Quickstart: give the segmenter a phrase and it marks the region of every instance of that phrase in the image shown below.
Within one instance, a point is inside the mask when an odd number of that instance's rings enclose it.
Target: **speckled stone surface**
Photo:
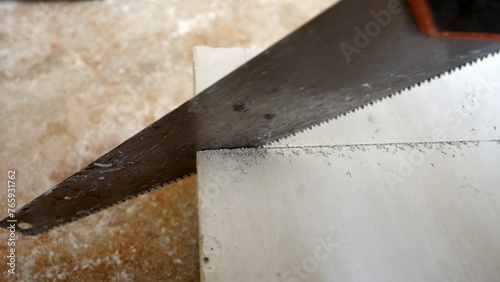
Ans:
[[[294,0],[218,1],[184,0],[186,1],[89,1],[34,3],[0,1],[0,106],[0,206],[1,216],[6,215],[7,204],[6,185],[8,168],[17,168],[17,207],[23,205],[188,99],[193,95],[192,70],[192,47],[197,45],[259,47],[268,46],[335,2],[331,0],[298,1]],[[18,236],[16,252],[17,260],[15,281],[199,281],[197,231],[196,180],[192,177],[37,237]],[[2,279],[6,277],[7,231],[0,231],[0,247]]]

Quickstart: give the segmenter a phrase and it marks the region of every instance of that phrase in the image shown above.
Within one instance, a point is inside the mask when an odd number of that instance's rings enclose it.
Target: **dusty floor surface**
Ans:
[[[3,218],[7,209],[6,181],[8,168],[17,168],[17,205],[23,205],[188,99],[193,94],[191,50],[194,45],[266,47],[332,4],[334,0],[255,0],[251,1],[221,0],[194,0],[144,1],[116,1],[38,2],[0,1],[0,140],[0,210]],[[79,221],[36,237],[18,236],[16,275],[12,281],[172,281],[199,281],[197,232],[196,181],[191,177],[169,187],[163,188]],[[8,232],[0,230],[0,245],[2,280],[7,277],[6,261]]]

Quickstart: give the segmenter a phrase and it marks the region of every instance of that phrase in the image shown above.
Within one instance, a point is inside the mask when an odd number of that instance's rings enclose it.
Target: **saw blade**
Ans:
[[[420,32],[405,1],[391,0],[343,0],[196,96],[17,211],[16,216],[18,223],[29,224],[18,228],[23,234],[34,235],[78,219],[195,173],[196,167],[196,151],[208,149],[256,147],[287,136],[353,110],[500,50],[500,42],[427,38]],[[8,222],[5,218],[0,225],[7,228]]]

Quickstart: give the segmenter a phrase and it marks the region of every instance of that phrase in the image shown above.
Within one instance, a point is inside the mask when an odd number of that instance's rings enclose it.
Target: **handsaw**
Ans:
[[[15,214],[17,230],[26,235],[35,235],[86,216],[191,175],[196,172],[196,151],[210,149],[256,147],[281,139],[360,108],[408,88],[496,52],[500,51],[500,43],[487,36],[475,41],[466,36],[451,36],[447,30],[435,31],[440,29],[433,19],[431,1],[367,0],[343,0],[270,47],[256,57],[199,94],[18,210]],[[14,219],[7,217],[0,224],[6,229]],[[489,34],[488,31],[476,30],[467,32]]]

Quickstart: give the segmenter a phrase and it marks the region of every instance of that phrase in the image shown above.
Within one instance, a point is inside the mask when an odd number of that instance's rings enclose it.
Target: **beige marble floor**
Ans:
[[[25,204],[83,166],[188,99],[193,94],[191,48],[196,45],[266,47],[333,3],[335,0],[258,0],[246,1],[228,0],[108,1],[47,2],[0,2],[0,164],[0,214],[5,215],[7,199],[5,185],[9,167],[18,170],[18,206]],[[196,190],[193,177],[37,237],[18,237],[17,256],[17,276],[12,280],[27,281],[172,281],[199,281],[198,260]],[[0,256],[6,256],[8,232],[0,230]],[[5,277],[7,267],[2,263],[2,276]]]

